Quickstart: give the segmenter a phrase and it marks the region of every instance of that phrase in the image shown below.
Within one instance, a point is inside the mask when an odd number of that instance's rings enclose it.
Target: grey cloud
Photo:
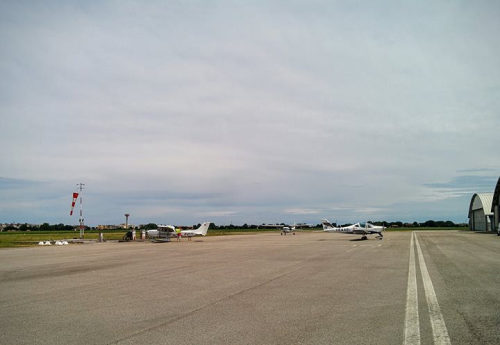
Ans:
[[[175,213],[179,222],[196,214],[219,215],[221,221],[276,219],[290,216],[283,210],[303,211],[305,219],[314,220],[313,210],[327,210],[337,207],[376,211],[383,217],[400,213],[399,205],[413,200],[417,208],[408,207],[408,217],[416,217],[428,211],[420,201],[438,197],[445,210],[453,188],[480,188],[488,181],[455,176],[468,159],[467,166],[496,171],[500,168],[493,158],[497,147],[499,73],[497,63],[499,22],[495,16],[498,5],[487,3],[451,3],[442,1],[407,4],[392,1],[361,5],[350,2],[255,2],[240,4],[225,1],[180,3],[168,2],[87,3],[54,1],[43,3],[1,3],[0,8],[0,70],[4,81],[0,87],[0,117],[4,131],[0,139],[0,175],[10,179],[50,181],[63,187],[71,180],[88,182],[90,201],[99,206],[99,212],[88,218],[114,220],[124,207],[141,209],[144,220],[155,215],[155,210],[164,215]],[[19,214],[29,215],[28,208],[19,207]]]
[[[425,184],[425,186],[434,188],[453,189],[459,190],[460,189],[476,190],[477,192],[492,191],[494,190],[495,186],[498,176],[484,176],[466,175],[464,176],[459,176],[454,178],[450,181],[441,183],[435,183]]]

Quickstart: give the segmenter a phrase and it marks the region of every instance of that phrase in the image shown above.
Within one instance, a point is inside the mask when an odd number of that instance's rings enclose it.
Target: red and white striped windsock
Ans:
[[[74,192],[73,195],[72,203],[71,207],[70,216],[73,214],[73,210],[77,199],[79,194],[79,193]]]

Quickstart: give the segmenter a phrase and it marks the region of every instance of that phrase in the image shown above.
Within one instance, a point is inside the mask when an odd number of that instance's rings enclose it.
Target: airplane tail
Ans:
[[[204,222],[199,228],[195,230],[196,233],[202,235],[202,236],[206,236],[207,233],[210,225],[212,223],[208,222]]]
[[[322,219],[322,222],[323,230],[325,230],[335,227],[326,219]]]

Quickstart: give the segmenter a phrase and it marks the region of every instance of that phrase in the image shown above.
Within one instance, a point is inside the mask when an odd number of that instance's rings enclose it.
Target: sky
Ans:
[[[493,192],[500,173],[500,3],[496,1],[199,1],[0,1],[0,223],[13,222],[78,224],[78,212],[69,217],[71,197],[78,183],[84,183],[83,210],[86,225],[124,223],[124,213],[130,213],[129,223],[196,224],[206,220],[216,224],[319,223],[322,218],[341,223],[371,220],[403,221],[448,220],[466,223],[470,199],[475,192]]]

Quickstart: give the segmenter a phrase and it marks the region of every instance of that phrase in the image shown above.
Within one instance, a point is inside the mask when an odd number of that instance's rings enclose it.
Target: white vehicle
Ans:
[[[147,236],[150,238],[163,238],[163,239],[167,238],[176,237],[178,233],[182,237],[186,237],[190,240],[194,236],[206,236],[208,229],[210,225],[210,222],[204,222],[199,228],[191,230],[181,230],[172,225],[158,225],[157,229],[147,231]]]
[[[378,234],[377,238],[381,240],[383,237],[382,231],[386,228],[381,226],[377,226],[367,223],[363,228],[359,222],[349,226],[343,227],[336,227],[331,224],[327,219],[322,219],[323,230],[326,232],[337,232],[349,234],[357,234],[362,235],[361,240],[367,240],[367,235],[372,234]]]

